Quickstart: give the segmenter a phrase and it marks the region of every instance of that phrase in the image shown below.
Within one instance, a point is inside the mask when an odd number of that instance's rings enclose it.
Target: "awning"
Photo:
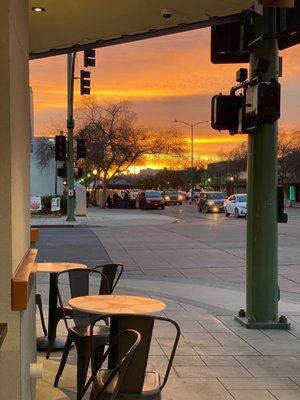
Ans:
[[[232,20],[239,18],[242,11],[248,10],[256,2],[252,0],[83,0],[29,0],[30,49],[30,59],[38,58],[82,50],[86,48],[94,48],[117,44],[203,27],[222,22],[221,18]],[[43,8],[42,12],[36,12],[31,9],[36,6]],[[171,13],[171,18],[164,18],[163,13],[166,17]],[[161,10],[172,10],[166,13]]]

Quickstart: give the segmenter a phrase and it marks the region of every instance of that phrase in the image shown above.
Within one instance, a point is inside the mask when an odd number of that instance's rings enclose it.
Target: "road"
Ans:
[[[85,262],[90,266],[94,266],[110,260],[123,263],[126,271],[124,275],[132,287],[134,279],[138,281],[137,287],[155,288],[160,283],[177,285],[181,284],[196,285],[236,291],[243,294],[245,290],[245,272],[246,220],[242,218],[238,219],[234,217],[226,218],[224,214],[213,214],[199,213],[194,205],[185,204],[181,206],[169,206],[162,210],[148,210],[142,212],[158,215],[167,215],[177,219],[178,223],[148,226],[98,227],[41,228],[41,240],[39,244],[39,261],[70,261]],[[300,304],[300,209],[288,209],[289,222],[285,224],[279,224],[279,277],[282,299]],[[183,294],[188,289],[182,289]]]

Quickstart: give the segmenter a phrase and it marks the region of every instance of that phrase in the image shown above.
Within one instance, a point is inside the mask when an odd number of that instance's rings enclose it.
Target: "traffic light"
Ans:
[[[66,143],[66,137],[62,135],[56,135],[55,138],[55,160],[58,161],[66,161],[66,152],[67,148]]]
[[[85,139],[77,138],[77,159],[86,158],[86,143]]]
[[[81,70],[80,73],[80,94],[83,95],[89,95],[90,93],[90,73],[89,71]]]
[[[84,67],[95,67],[96,62],[95,57],[96,55],[96,51],[92,49],[88,50],[85,50],[84,53]]]
[[[213,26],[211,28],[211,62],[215,64],[240,63],[245,63],[249,62],[250,56],[250,52],[248,45],[252,40],[252,28],[250,20],[242,20],[240,21],[234,22]]]
[[[67,170],[66,166],[62,166],[64,167],[59,167],[57,170],[57,176],[63,178],[65,178],[67,175]]]
[[[287,223],[288,221],[288,217],[287,213],[284,212],[284,191],[283,186],[277,186],[277,222],[282,223]]]
[[[74,170],[75,174],[75,178],[78,179],[80,179],[83,175],[83,169],[80,167],[75,167]]]

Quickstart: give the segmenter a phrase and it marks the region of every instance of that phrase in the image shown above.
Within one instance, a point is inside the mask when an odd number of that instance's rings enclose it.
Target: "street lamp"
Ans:
[[[192,124],[185,121],[175,119],[173,122],[185,124],[191,128],[191,200],[193,195],[194,177],[194,170],[193,172],[194,166],[194,127],[202,123],[207,123],[211,122],[207,120],[200,121],[196,123]]]

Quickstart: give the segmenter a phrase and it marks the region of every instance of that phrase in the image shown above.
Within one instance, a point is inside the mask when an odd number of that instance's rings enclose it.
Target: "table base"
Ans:
[[[66,341],[66,337],[56,337],[53,344],[52,351],[58,351],[64,349]],[[47,337],[38,337],[37,340],[37,350],[42,351],[47,351],[48,349],[49,341]]]

